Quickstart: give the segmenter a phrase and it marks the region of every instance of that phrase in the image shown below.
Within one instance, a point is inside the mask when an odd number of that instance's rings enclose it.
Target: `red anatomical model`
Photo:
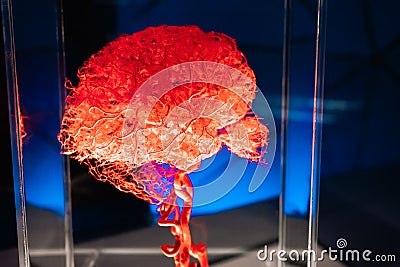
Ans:
[[[259,161],[267,144],[268,130],[251,111],[251,104],[256,92],[255,77],[244,56],[237,48],[235,40],[221,33],[211,32],[206,33],[195,26],[160,26],[148,28],[132,35],[124,35],[111,42],[87,61],[78,72],[79,83],[77,87],[70,87],[71,91],[66,100],[66,106],[59,137],[64,153],[88,166],[90,174],[102,181],[108,181],[121,191],[132,193],[150,203],[159,205],[158,210],[161,216],[158,222],[159,226],[169,226],[175,238],[175,245],[164,245],[160,248],[166,256],[174,257],[176,266],[198,266],[195,262],[190,263],[190,256],[196,258],[202,267],[208,266],[206,247],[203,243],[196,245],[192,243],[189,225],[193,195],[192,184],[187,174],[199,168],[201,161],[219,152],[224,144],[233,153],[253,161]],[[179,206],[177,202],[178,197],[185,203]]]

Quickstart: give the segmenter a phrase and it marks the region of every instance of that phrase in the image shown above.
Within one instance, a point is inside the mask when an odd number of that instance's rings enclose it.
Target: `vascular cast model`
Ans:
[[[79,84],[75,87],[70,85],[60,132],[58,137],[62,145],[63,153],[87,165],[91,174],[99,180],[109,182],[121,191],[128,192],[152,204],[157,204],[160,215],[158,225],[170,227],[175,239],[175,245],[164,245],[160,248],[166,256],[174,258],[176,266],[197,266],[197,262],[191,262],[192,255],[202,267],[209,266],[204,242],[197,245],[192,242],[189,226],[194,191],[188,174],[200,167],[201,161],[218,153],[224,145],[233,153],[252,161],[260,161],[267,145],[268,129],[251,110],[252,101],[256,96],[255,76],[242,52],[238,50],[235,40],[224,34],[215,32],[206,33],[196,26],[165,26],[151,27],[131,35],[124,35],[111,42],[85,62],[78,72]]]

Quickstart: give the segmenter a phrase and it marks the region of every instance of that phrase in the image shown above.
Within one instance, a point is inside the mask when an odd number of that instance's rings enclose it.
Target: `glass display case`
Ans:
[[[326,13],[326,0],[313,1],[308,12],[299,2],[283,1],[134,1],[63,1],[49,0],[41,3],[18,0],[2,0],[3,31],[6,62],[13,172],[18,232],[19,266],[175,266],[189,266],[188,255],[202,266],[289,266],[306,263],[315,267],[316,261],[309,257],[288,260],[287,255],[270,254],[271,250],[317,251],[319,176],[322,122]]]

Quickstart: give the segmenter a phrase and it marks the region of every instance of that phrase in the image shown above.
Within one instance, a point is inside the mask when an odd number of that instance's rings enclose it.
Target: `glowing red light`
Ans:
[[[19,116],[20,134],[20,141],[21,145],[23,144],[24,140],[27,136],[28,135],[26,131],[25,125],[25,121],[29,119],[29,117],[24,115],[23,116],[21,112],[19,112]]]
[[[21,139],[22,140],[27,136],[27,132],[25,131],[24,120],[28,118],[25,116],[19,116],[21,117],[20,121],[20,125]]]
[[[66,100],[66,108],[59,137],[64,153],[88,166],[91,174],[99,180],[109,182],[122,191],[131,193],[153,204],[159,204],[158,210],[160,214],[159,225],[171,227],[171,231],[175,238],[175,245],[162,245],[162,251],[166,256],[174,257],[176,266],[198,266],[190,261],[190,256],[196,258],[202,266],[208,266],[206,248],[203,243],[196,245],[192,243],[189,228],[189,222],[192,206],[193,188],[187,174],[199,167],[201,160],[218,153],[223,145],[238,156],[257,161],[261,158],[261,149],[267,145],[268,130],[251,111],[251,101],[255,96],[255,87],[249,87],[247,100],[228,89],[215,84],[196,82],[177,86],[160,97],[153,106],[147,106],[145,97],[141,103],[144,109],[150,109],[149,116],[141,119],[139,114],[134,118],[146,120],[145,129],[140,129],[146,139],[145,156],[140,154],[143,148],[134,148],[134,156],[128,162],[123,154],[124,124],[135,128],[135,120],[127,123],[128,107],[132,98],[144,82],[157,73],[168,68],[185,62],[202,61],[215,62],[237,69],[255,83],[255,77],[244,56],[237,48],[235,40],[224,34],[213,32],[205,33],[196,26],[161,26],[148,28],[132,35],[124,35],[111,42],[85,62],[78,72],[79,83],[77,87],[70,86],[71,92]],[[210,118],[198,117],[181,123],[181,127],[174,132],[166,132],[164,125],[176,121],[172,111],[179,106],[183,113],[196,113],[195,108],[184,107],[188,100],[206,98],[226,104],[235,115],[235,119],[224,125]],[[180,198],[186,203],[182,208],[176,204],[176,198]]]

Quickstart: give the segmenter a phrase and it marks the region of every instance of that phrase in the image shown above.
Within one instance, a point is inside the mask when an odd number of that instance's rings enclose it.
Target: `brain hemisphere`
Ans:
[[[224,143],[230,150],[240,156],[255,160],[260,158],[259,149],[266,145],[267,130],[250,111],[251,103],[255,96],[254,75],[242,53],[237,49],[235,40],[225,35],[213,32],[205,33],[195,26],[174,27],[163,26],[150,28],[132,35],[125,35],[110,43],[87,61],[78,73],[79,83],[77,87],[71,87],[71,92],[66,100],[66,108],[59,137],[65,153],[88,165],[92,174],[99,179],[108,181],[121,190],[133,193],[139,197],[153,203],[158,203],[164,200],[170,191],[174,174],[178,170],[191,171],[196,168],[202,160],[218,152]],[[144,94],[137,90],[152,77],[164,69],[169,69],[169,81],[175,87],[161,95],[157,95],[157,84]],[[172,66],[193,61],[215,62],[238,70],[241,75],[226,76],[224,71],[203,64],[200,71],[192,71],[186,72]],[[212,79],[214,83],[195,82],[185,83],[187,73],[199,76],[197,80]],[[134,107],[130,105],[137,96]],[[243,75],[248,81],[240,81]],[[167,169],[162,163],[170,164]]]

